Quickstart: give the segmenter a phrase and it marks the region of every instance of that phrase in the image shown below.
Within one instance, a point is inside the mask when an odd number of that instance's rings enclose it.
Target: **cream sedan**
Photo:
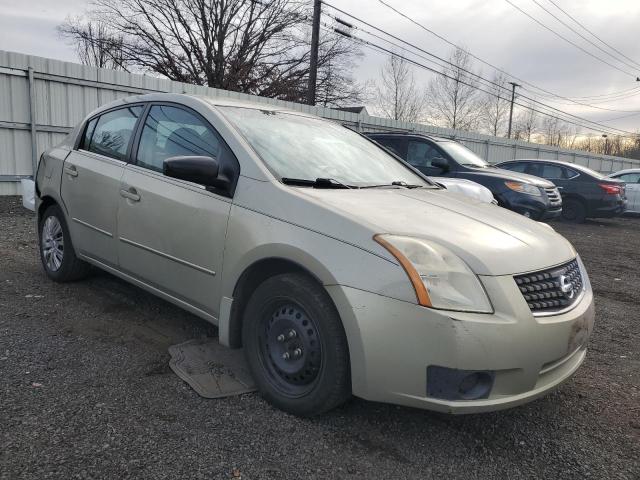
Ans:
[[[362,136],[338,124],[303,113],[268,106],[174,94],[154,94],[120,99],[89,114],[62,143],[44,153],[38,168],[36,192],[41,259],[48,277],[59,282],[83,278],[91,264],[129,281],[217,325],[220,343],[243,348],[261,394],[279,408],[300,415],[313,415],[332,409],[354,395],[367,399],[455,413],[489,411],[518,405],[539,397],[568,379],[583,362],[594,319],[593,296],[585,267],[573,247],[553,229],[486,202],[476,201],[443,189]]]

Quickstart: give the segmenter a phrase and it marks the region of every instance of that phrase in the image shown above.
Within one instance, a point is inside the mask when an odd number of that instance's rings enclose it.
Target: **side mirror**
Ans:
[[[442,157],[436,157],[431,161],[431,165],[436,168],[440,168],[443,172],[445,172],[449,171],[449,163],[447,159]]]
[[[224,175],[220,175],[220,168],[218,160],[212,157],[206,156],[178,156],[165,159],[163,163],[163,172],[166,176],[200,184],[206,187],[225,188],[231,184],[230,179]]]

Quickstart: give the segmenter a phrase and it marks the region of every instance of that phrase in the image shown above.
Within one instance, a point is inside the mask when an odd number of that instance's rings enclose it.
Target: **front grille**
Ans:
[[[578,262],[574,259],[566,264],[533,273],[515,276],[515,281],[530,309],[534,313],[553,313],[566,309],[575,303],[583,290],[583,281]]]
[[[558,187],[552,187],[548,188],[545,188],[545,191],[548,198],[550,202],[551,206],[557,206],[561,205],[562,201],[561,196],[557,188]]]

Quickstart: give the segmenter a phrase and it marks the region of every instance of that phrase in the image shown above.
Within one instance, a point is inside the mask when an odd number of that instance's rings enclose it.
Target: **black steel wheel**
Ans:
[[[248,363],[262,395],[278,408],[297,415],[308,416],[318,414],[335,407],[349,398],[351,392],[348,348],[342,324],[337,311],[326,291],[312,279],[300,274],[282,274],[268,279],[255,290],[246,307],[243,324],[243,343]]]
[[[579,201],[575,199],[571,199],[563,200],[562,213],[562,217],[564,221],[575,223],[583,223],[586,218],[586,210],[583,204]]]

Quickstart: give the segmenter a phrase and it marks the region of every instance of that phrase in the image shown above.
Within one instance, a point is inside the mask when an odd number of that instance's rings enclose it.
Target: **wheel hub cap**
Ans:
[[[276,377],[292,386],[303,386],[311,384],[316,378],[321,364],[321,353],[317,330],[315,324],[302,309],[292,304],[277,307],[266,323],[264,343],[267,363],[269,368]]]

